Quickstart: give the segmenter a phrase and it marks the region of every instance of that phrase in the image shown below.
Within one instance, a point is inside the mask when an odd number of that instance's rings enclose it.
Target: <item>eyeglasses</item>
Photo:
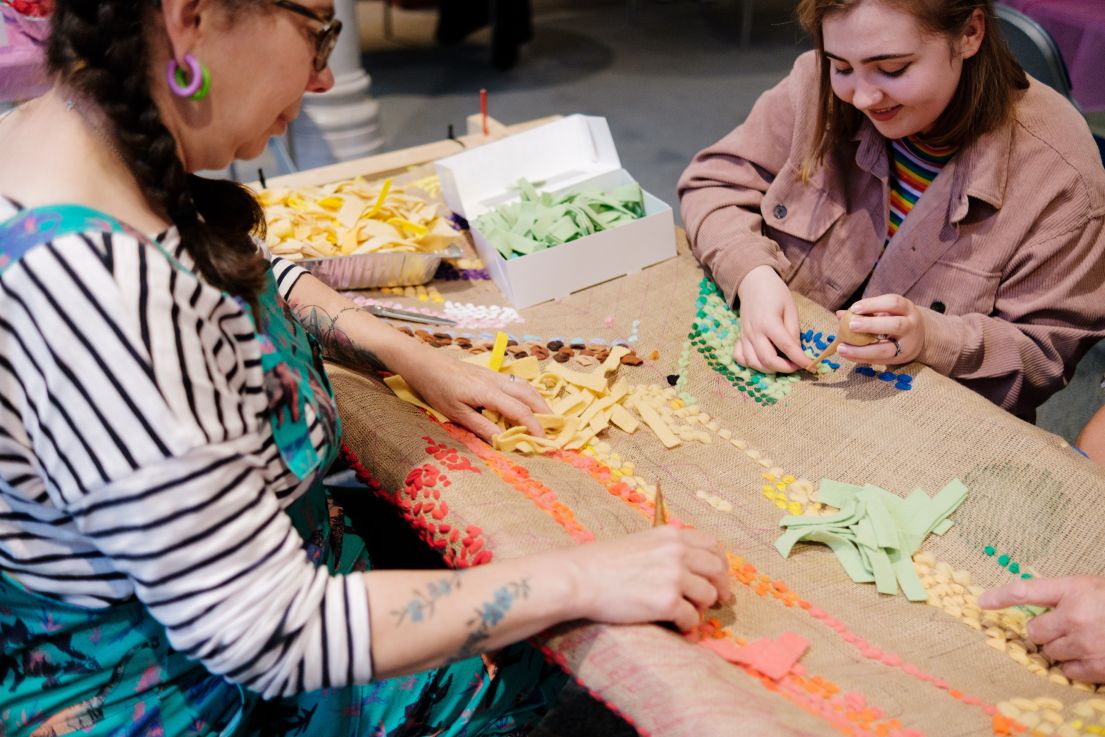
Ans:
[[[316,49],[313,65],[315,72],[322,72],[327,66],[329,58],[337,42],[342,26],[341,20],[331,17],[327,17],[311,9],[290,0],[273,0],[275,5],[320,23],[321,27],[314,33]]]

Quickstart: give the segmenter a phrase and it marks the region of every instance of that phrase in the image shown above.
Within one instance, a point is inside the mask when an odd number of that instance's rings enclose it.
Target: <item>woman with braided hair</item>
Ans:
[[[53,88],[0,120],[0,722],[0,734],[183,735],[504,735],[525,733],[563,681],[523,639],[561,621],[588,618],[612,623],[668,620],[685,629],[728,591],[725,561],[709,536],[672,527],[464,571],[371,571],[363,542],[347,529],[319,481],[337,454],[341,427],[320,355],[362,369],[398,372],[433,406],[487,438],[494,430],[476,410],[488,406],[539,433],[533,413],[548,409],[529,387],[446,357],[377,321],[300,269],[261,252],[255,238],[264,224],[257,204],[243,187],[189,174],[255,155],[296,116],[304,91],[325,92],[334,82],[326,63],[340,28],[329,0],[58,0],[49,51]]]

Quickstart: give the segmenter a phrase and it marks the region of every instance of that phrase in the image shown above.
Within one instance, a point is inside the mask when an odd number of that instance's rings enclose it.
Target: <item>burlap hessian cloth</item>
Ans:
[[[716,535],[725,547],[841,626],[834,628],[793,602],[735,582],[735,601],[709,612],[732,638],[755,639],[791,631],[812,642],[796,677],[778,683],[756,676],[674,633],[655,626],[563,625],[540,640],[590,692],[623,715],[643,734],[694,737],[725,735],[923,734],[944,737],[993,734],[995,705],[1015,697],[1053,697],[1068,706],[1093,696],[1037,675],[987,644],[985,635],[940,609],[851,582],[828,547],[801,543],[786,561],[772,548],[783,512],[761,494],[765,469],[728,442],[688,443],[669,451],[645,428],[631,436],[611,428],[603,438],[648,481],[661,481],[671,516]],[[922,547],[987,588],[1014,577],[983,550],[989,545],[1039,576],[1105,572],[1102,535],[1105,474],[1056,437],[1015,418],[955,382],[918,365],[902,368],[915,377],[910,392],[855,372],[850,362],[818,379],[806,377],[778,404],[762,405],[740,393],[694,353],[689,368],[687,389],[716,421],[794,476],[880,486],[904,497],[919,486],[932,496],[955,477],[970,487],[967,499],[952,517],[956,524],[944,537],[931,536]],[[462,557],[464,542],[449,540],[454,529],[471,538],[473,525],[495,561],[573,544],[589,535],[602,540],[649,527],[650,518],[590,474],[560,459],[508,457],[542,488],[527,494],[464,443],[463,435],[440,426],[414,407],[399,401],[379,380],[332,367],[348,447],[379,486],[378,492],[401,504],[430,540]],[[623,339],[633,334],[644,365],[619,369],[631,384],[667,384],[694,319],[702,272],[681,239],[677,258],[556,301],[522,311],[525,322],[507,329],[520,335]],[[410,476],[430,465],[450,483],[435,483],[448,512],[437,517],[411,507]],[[480,304],[506,304],[490,281],[434,283],[447,299]],[[803,329],[832,332],[835,324],[828,311],[799,298]],[[695,494],[702,490],[731,502],[734,511],[722,513]],[[575,516],[576,537],[562,524],[564,506]],[[561,505],[561,522],[547,510],[552,498]]]

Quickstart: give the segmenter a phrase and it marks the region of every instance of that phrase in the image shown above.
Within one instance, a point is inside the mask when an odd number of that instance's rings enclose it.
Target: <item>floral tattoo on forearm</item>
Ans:
[[[440,579],[427,585],[425,591],[415,591],[411,600],[400,609],[393,610],[392,614],[396,617],[396,624],[400,625],[407,621],[418,623],[433,616],[436,604],[439,600],[453,593],[461,588],[461,575],[454,571],[450,577]]]
[[[489,639],[493,628],[500,623],[518,600],[528,598],[531,591],[528,578],[509,583],[494,591],[490,600],[484,602],[475,612],[475,616],[466,623],[469,631],[458,652],[449,662],[453,662],[475,656],[483,651],[485,642]],[[433,617],[438,602],[461,588],[461,575],[454,571],[451,576],[430,583],[422,590],[413,591],[413,596],[403,607],[392,611],[398,626],[408,622],[412,624],[423,622]]]
[[[467,623],[471,629],[456,656],[456,660],[462,660],[477,655],[484,649],[483,645],[490,636],[492,628],[502,620],[517,600],[528,598],[530,591],[528,578],[521,581],[509,583],[495,591],[491,600],[485,602],[476,612],[476,616]]]
[[[370,350],[357,343],[343,330],[338,327],[337,322],[345,312],[360,309],[355,307],[345,307],[332,316],[326,310],[314,305],[294,305],[293,309],[296,317],[301,324],[321,345],[324,355],[328,359],[355,368],[369,368],[378,372],[388,370],[386,365]]]

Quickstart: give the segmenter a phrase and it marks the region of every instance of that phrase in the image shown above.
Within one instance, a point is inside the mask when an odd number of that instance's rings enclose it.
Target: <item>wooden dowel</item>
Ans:
[[[656,487],[656,493],[654,503],[654,507],[653,528],[668,524],[667,514],[661,488],[661,483],[658,479]]]
[[[809,363],[805,369],[811,373],[816,374],[821,361],[827,358],[837,351],[838,343],[845,342],[851,345],[862,346],[872,344],[878,340],[877,336],[867,333],[857,333],[850,328],[850,319],[857,316],[847,310],[840,318],[836,335],[833,340],[820,355]]]

